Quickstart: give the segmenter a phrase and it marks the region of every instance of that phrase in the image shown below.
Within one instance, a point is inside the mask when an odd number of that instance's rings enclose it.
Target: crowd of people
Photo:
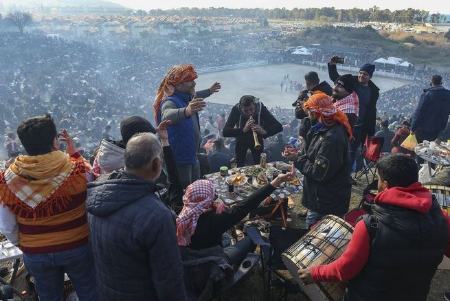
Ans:
[[[239,36],[239,41],[245,41],[249,46],[225,51],[223,45],[231,45],[229,38],[222,37],[213,43],[196,42],[201,46],[201,51],[193,52],[174,45],[167,50],[161,45],[148,48],[143,46],[133,47],[123,42],[117,47],[107,44],[105,39],[99,39],[85,43],[33,34],[20,36],[10,33],[4,33],[0,38],[0,54],[5,59],[0,62],[0,98],[5,101],[0,102],[0,139],[5,145],[7,135],[13,132],[19,121],[28,116],[50,112],[57,121],[70,130],[76,142],[88,153],[92,153],[97,146],[98,139],[102,138],[105,127],[111,126],[110,135],[118,137],[118,118],[127,115],[151,116],[150,104],[158,84],[157,78],[161,77],[169,66],[162,62],[192,61],[197,68],[230,64],[249,60],[268,59],[276,53],[259,52],[252,57],[243,54],[244,49],[254,49],[259,36]],[[418,100],[423,80],[416,84],[407,85],[381,94],[378,110],[380,114],[387,113],[390,117],[400,114],[407,115],[411,113]],[[281,85],[281,90],[303,90],[301,81],[285,75]],[[358,63],[367,58],[353,57],[351,52],[345,49],[341,52],[347,59],[348,65],[354,61]],[[284,125],[288,125],[292,119],[288,112],[276,118],[281,121],[285,119]],[[319,53],[318,61],[324,61],[330,50],[322,49]],[[217,109],[212,106],[207,108],[212,113],[204,112],[215,117]],[[429,72],[422,71],[420,78],[429,77]],[[87,120],[81,121],[81,116],[89,116]],[[3,149],[3,158],[7,155]],[[444,75],[444,81],[449,77]],[[226,115],[230,110],[224,110]]]
[[[364,63],[357,75],[339,75],[334,56],[327,65],[333,87],[322,82],[314,71],[305,76],[305,87],[295,104],[301,137],[287,148],[282,133],[293,134],[297,126],[279,122],[275,117],[280,110],[270,110],[253,95],[245,95],[232,107],[216,107],[215,116],[204,114],[207,97],[222,90],[219,82],[204,90],[196,90],[197,73],[193,65],[173,65],[160,82],[153,105],[156,129],[147,118],[132,116],[119,120],[120,140],[111,139],[109,127],[104,130],[100,148],[89,162],[84,159],[67,130],[58,131],[56,121],[49,115],[24,118],[17,127],[17,135],[24,149],[24,155],[13,154],[12,137],[8,137],[12,159],[0,174],[0,232],[22,250],[25,266],[33,277],[39,300],[62,300],[64,272],[68,275],[80,300],[194,300],[215,294],[210,282],[223,283],[250,251],[254,251],[258,240],[249,235],[224,249],[222,235],[237,224],[285,182],[293,179],[296,170],[303,174],[302,204],[307,208],[306,225],[312,227],[329,213],[343,218],[349,209],[353,162],[366,137],[377,135],[376,105],[379,97],[378,89],[372,78],[376,66]],[[345,298],[355,300],[425,300],[434,274],[444,255],[450,256],[450,219],[429,192],[418,180],[418,166],[413,157],[403,154],[384,156],[377,165],[379,191],[372,211],[356,224],[352,239],[342,256],[332,263],[298,270],[299,277],[307,283],[317,281],[349,281]],[[280,174],[236,206],[228,207],[217,198],[212,182],[202,179],[210,162],[217,167],[230,164],[229,157],[234,156],[237,167],[257,163],[265,151],[269,150],[293,163],[289,171]],[[435,140],[445,128],[450,112],[450,91],[443,88],[441,75],[431,79],[431,87],[424,92],[413,115],[411,129],[420,140]],[[234,146],[227,148],[225,137],[234,137]],[[265,147],[265,139],[275,137],[275,144]],[[383,120],[381,124],[384,131],[390,126]],[[433,107],[441,108],[437,115]],[[207,126],[202,134],[203,121]],[[223,110],[230,110],[228,118]]]
[[[312,227],[329,213],[343,218],[349,209],[353,169],[367,137],[383,137],[383,152],[404,153],[385,156],[378,164],[378,194],[373,212],[357,223],[353,237],[344,254],[333,263],[299,270],[299,276],[305,281],[349,281],[346,298],[350,300],[406,300],[425,300],[430,288],[430,282],[444,254],[450,256],[450,219],[444,215],[430,193],[418,180],[418,168],[411,152],[402,148],[401,142],[413,132],[419,141],[439,139],[445,132],[450,111],[450,92],[443,87],[446,77],[432,76],[429,88],[421,93],[418,86],[412,85],[381,94],[372,78],[376,70],[373,64],[361,64],[357,74],[339,74],[336,55],[326,62],[332,86],[313,72],[305,74],[305,84],[292,110],[266,107],[255,95],[244,95],[232,105],[211,104],[204,99],[222,90],[220,83],[211,83],[210,87],[196,87],[197,71],[193,65],[165,65],[167,53],[157,47],[154,53],[135,48],[114,49],[106,55],[99,49],[82,43],[38,36],[4,34],[0,39],[0,96],[0,134],[7,134],[4,145],[10,159],[0,174],[0,232],[23,251],[25,266],[34,279],[40,300],[49,301],[62,299],[64,273],[68,274],[80,300],[185,300],[205,296],[208,282],[226,278],[258,243],[248,236],[225,249],[222,243],[223,234],[237,224],[285,182],[292,180],[297,169],[303,176],[302,205],[307,208],[306,225]],[[237,205],[229,208],[217,198],[212,183],[203,179],[204,175],[235,163],[239,167],[258,163],[266,154],[268,161],[294,162],[289,172],[279,175]],[[193,60],[197,67],[226,63],[198,55]],[[176,50],[170,49],[175,63],[185,58],[186,51],[177,56]],[[394,114],[377,118],[377,110]],[[286,75],[282,82],[291,83],[290,75]],[[183,264],[188,262],[192,269],[183,269]],[[394,124],[394,132],[388,128]],[[392,252],[398,255],[388,258]]]

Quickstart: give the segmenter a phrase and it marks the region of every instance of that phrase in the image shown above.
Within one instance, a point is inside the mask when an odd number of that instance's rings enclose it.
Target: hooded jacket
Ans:
[[[446,128],[447,123],[450,112],[450,91],[441,86],[433,87],[424,90],[412,119],[412,125],[411,130],[419,135],[431,140],[436,139],[440,132]]]
[[[120,143],[109,140],[103,139],[100,144],[97,154],[93,164],[93,170],[96,175],[97,176],[101,174],[106,174],[124,167],[124,157],[125,149]]]
[[[176,239],[174,218],[171,212],[156,196],[154,184],[135,177],[121,170],[101,177],[95,182],[88,184],[88,196],[87,207],[90,232],[90,239],[95,260],[98,295],[100,300],[110,301],[159,300],[186,300],[183,278],[183,270],[179,251]]]
[[[330,264],[316,267],[311,270],[314,281],[345,281],[350,280],[345,300],[426,300],[431,280],[444,254],[450,256],[450,239],[449,235],[450,219],[442,211],[430,192],[419,183],[415,183],[407,187],[393,187],[377,195],[372,214],[357,223],[351,240],[343,254],[335,261]]]

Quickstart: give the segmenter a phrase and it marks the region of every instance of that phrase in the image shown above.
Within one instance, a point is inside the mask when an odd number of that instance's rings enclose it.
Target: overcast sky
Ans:
[[[271,8],[282,7],[291,8],[298,7],[300,8],[333,6],[337,8],[351,8],[355,7],[362,8],[369,8],[375,5],[381,8],[387,8],[392,10],[399,9],[410,8],[423,9],[434,12],[446,13],[450,13],[450,0],[351,0],[353,1],[345,0],[338,1],[334,0],[317,0],[313,1],[295,0],[182,0],[184,1],[176,0],[112,0],[112,1],[134,9],[147,9],[159,8],[163,9],[185,7],[206,7],[255,8]]]

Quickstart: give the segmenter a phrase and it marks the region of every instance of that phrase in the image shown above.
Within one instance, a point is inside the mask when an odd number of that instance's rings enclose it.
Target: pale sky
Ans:
[[[218,7],[241,8],[272,8],[281,7],[292,8],[297,7],[301,8],[312,7],[329,7],[333,6],[337,8],[351,8],[355,7],[362,8],[369,8],[375,5],[381,8],[387,8],[392,10],[408,8],[423,9],[433,12],[446,13],[450,13],[450,0],[351,0],[353,1],[345,0],[338,1],[334,0],[317,0],[313,1],[295,0],[182,0],[184,1],[176,0],[109,0],[134,9],[150,9],[159,8],[163,9],[185,7]]]

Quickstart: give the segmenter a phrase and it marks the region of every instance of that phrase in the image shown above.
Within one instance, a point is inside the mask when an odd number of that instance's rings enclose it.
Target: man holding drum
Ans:
[[[335,261],[329,264],[317,266],[299,270],[299,276],[306,283],[317,282],[348,281],[348,286],[344,300],[409,300],[426,301],[431,281],[444,255],[450,257],[450,220],[447,214],[443,212],[429,190],[423,187],[418,181],[418,168],[416,162],[408,156],[400,154],[384,157],[377,163],[379,193],[376,197],[372,212],[356,224],[352,238],[343,254]]]

